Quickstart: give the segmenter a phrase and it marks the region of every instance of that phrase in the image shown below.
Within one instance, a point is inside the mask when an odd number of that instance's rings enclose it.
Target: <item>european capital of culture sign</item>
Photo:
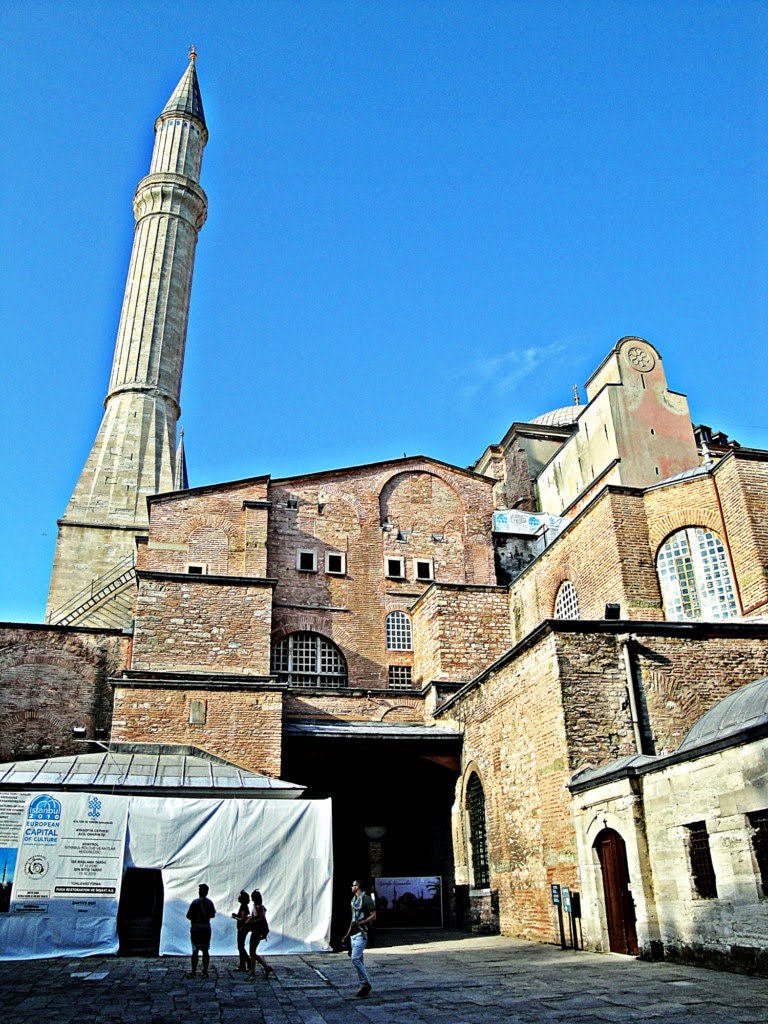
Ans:
[[[82,793],[36,794],[30,798],[23,814],[13,884],[11,913],[20,908],[16,905],[23,902],[55,899],[118,898],[122,873],[127,815],[127,801],[110,795]]]

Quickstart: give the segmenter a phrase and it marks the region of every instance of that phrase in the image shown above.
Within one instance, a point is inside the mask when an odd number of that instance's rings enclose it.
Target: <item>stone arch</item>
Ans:
[[[367,519],[367,514],[361,502],[358,497],[343,489],[336,484],[320,485],[318,492],[318,499],[323,500],[336,499],[344,502],[351,506],[355,511],[360,521]]]
[[[672,620],[725,619],[737,618],[741,612],[736,574],[733,566],[725,531],[703,526],[695,526],[688,523],[668,535],[655,551],[654,562],[665,617]]]
[[[58,715],[53,712],[43,711],[39,709],[31,708],[10,713],[4,716],[0,720],[4,727],[12,726],[24,721],[39,720],[43,720],[49,722],[56,727],[62,729],[65,727],[64,720]]]
[[[423,717],[418,702],[414,701],[401,701],[388,707],[383,708],[377,716],[377,721],[383,721],[391,716],[396,717],[402,721],[423,721]]]
[[[43,652],[37,653],[25,651],[19,659],[10,661],[3,666],[4,672],[13,672],[30,667],[53,668],[75,674],[88,683],[92,682],[99,663],[99,656],[84,648],[76,653],[68,654],[61,652]]]

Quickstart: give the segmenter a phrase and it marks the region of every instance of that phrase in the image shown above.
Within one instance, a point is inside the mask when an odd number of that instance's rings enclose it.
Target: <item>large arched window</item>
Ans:
[[[484,791],[481,780],[477,774],[473,773],[467,786],[466,795],[467,808],[469,813],[470,839],[472,858],[473,880],[474,888],[488,888],[490,883],[488,857]]]
[[[554,613],[556,619],[580,619],[578,595],[574,584],[570,581],[565,581],[559,588],[556,599]]]
[[[393,611],[386,616],[386,650],[407,651],[413,650],[411,621],[408,615],[402,611]]]
[[[272,649],[272,672],[277,674],[279,682],[297,686],[314,687],[333,687],[338,688],[347,686],[348,681],[346,661],[341,651],[329,639],[314,632],[299,632],[291,634],[275,644]]]
[[[673,534],[659,549],[656,562],[666,617],[669,620],[719,620],[738,617],[739,613],[729,563],[723,543],[717,535],[700,527],[688,527]]]

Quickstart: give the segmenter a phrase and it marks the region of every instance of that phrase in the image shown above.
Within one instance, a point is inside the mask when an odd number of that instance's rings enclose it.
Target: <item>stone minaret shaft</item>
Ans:
[[[80,592],[107,580],[114,567],[131,562],[136,536],[147,531],[146,496],[175,489],[176,431],[195,251],[198,233],[207,216],[207,198],[198,184],[204,146],[208,137],[195,67],[196,54],[192,49],[189,66],[155,124],[155,142],[149,174],[139,184],[133,201],[136,227],[104,416],[95,442],[60,524],[48,602],[48,617],[53,623],[73,614]],[[71,620],[81,624],[112,624],[110,620],[100,620],[93,609]]]

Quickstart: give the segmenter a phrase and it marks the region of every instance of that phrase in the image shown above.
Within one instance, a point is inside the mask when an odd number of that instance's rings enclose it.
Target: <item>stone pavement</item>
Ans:
[[[179,958],[141,959],[108,957],[0,962],[0,1024],[204,1024],[519,1024],[591,1024],[641,1022],[656,1024],[764,1024],[768,1019],[768,980],[659,963],[650,965],[629,957],[569,951],[498,937],[478,937],[444,932],[377,937],[377,946],[365,954],[375,988],[368,1000],[353,998],[357,987],[351,964],[345,954],[319,954],[273,958],[277,979],[251,981],[236,971],[236,957],[214,958],[209,979],[186,979],[187,962]]]

